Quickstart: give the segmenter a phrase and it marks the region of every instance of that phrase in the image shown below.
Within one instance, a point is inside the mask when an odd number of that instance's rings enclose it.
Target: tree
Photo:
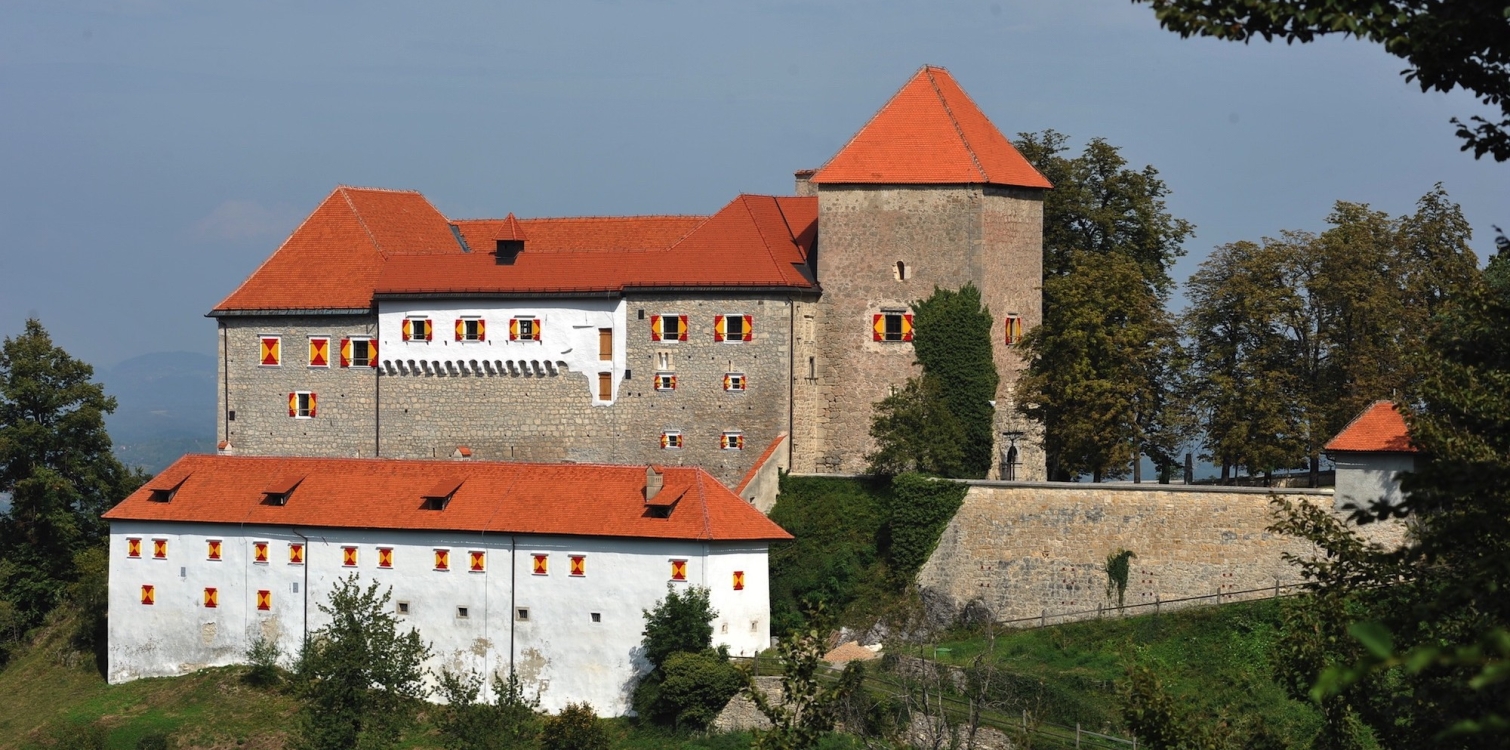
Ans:
[[[532,747],[539,731],[539,694],[527,698],[516,673],[512,673],[505,679],[495,675],[492,684],[495,700],[491,703],[478,703],[483,683],[482,677],[474,673],[458,673],[447,669],[438,674],[437,691],[446,705],[439,713],[438,727],[449,750],[505,750]]]
[[[697,653],[712,648],[712,622],[719,613],[711,606],[709,589],[693,585],[680,593],[673,584],[668,584],[666,597],[656,603],[654,608],[643,612],[646,622],[643,634],[644,657],[655,668],[662,666],[670,655],[677,652]]]
[[[914,349],[925,376],[933,378],[941,404],[958,424],[964,438],[960,473],[948,475],[963,478],[984,478],[993,463],[993,431],[994,405],[999,377],[994,365],[992,340],[993,322],[990,312],[983,306],[979,289],[968,283],[956,291],[936,288],[929,298],[914,303]]]
[[[1166,412],[1177,408],[1173,396],[1178,386],[1170,381],[1166,365],[1171,351],[1179,349],[1174,323],[1146,282],[1139,264],[1123,254],[1072,253],[1068,273],[1045,282],[1045,296],[1055,303],[1046,307],[1043,325],[1028,332],[1023,342],[1029,366],[1017,386],[1017,401],[1024,414],[1044,425],[1051,479],[1090,473],[1097,482],[1106,475],[1120,475],[1156,441],[1167,462],[1174,459],[1166,445],[1183,441],[1160,434],[1168,424],[1172,429],[1180,423]]]
[[[356,573],[336,583],[327,603],[317,605],[332,620],[309,636],[297,665],[296,692],[300,702],[299,744],[312,750],[334,750],[338,748],[382,748],[395,746],[403,729],[413,721],[416,704],[426,696],[424,663],[432,653],[415,629],[400,634],[398,621],[390,608],[391,589],[380,592],[376,581],[364,589]]]
[[[915,471],[941,476],[958,476],[964,473],[966,437],[963,428],[945,404],[937,378],[927,374],[909,379],[902,387],[875,405],[870,434],[875,440],[877,448],[868,458],[870,473],[884,477]]]
[[[712,622],[719,614],[711,606],[709,589],[692,586],[682,593],[668,583],[667,596],[644,614],[646,622],[642,647],[653,669],[641,678],[633,694],[634,711],[643,719],[675,727],[703,728],[714,719],[725,703],[737,692],[742,681],[737,669],[729,663],[726,648],[712,649]]]
[[[28,319],[23,333],[0,344],[0,491],[11,494],[11,509],[0,516],[0,556],[11,565],[0,587],[0,599],[12,603],[25,628],[36,624],[59,600],[69,582],[75,579],[74,554],[103,540],[108,529],[100,514],[141,485],[146,476],[125,468],[112,453],[102,416],[115,410],[115,402],[92,377],[93,369],[56,346],[38,320]]]
[[[1023,342],[1029,361],[1027,375],[1018,383],[1018,409],[1043,425],[1052,479],[1066,479],[1077,473],[1120,474],[1145,452],[1153,458],[1167,478],[1187,437],[1189,420],[1177,397],[1184,354],[1172,321],[1162,308],[1175,284],[1168,273],[1194,226],[1169,214],[1165,203],[1170,191],[1152,166],[1131,170],[1117,147],[1094,138],[1078,156],[1069,157],[1067,136],[1050,130],[1019,134],[1017,149],[1057,187],[1044,198],[1044,320]]]
[[[1453,117],[1463,150],[1473,150],[1477,159],[1488,153],[1497,161],[1510,160],[1510,20],[1503,3],[1492,0],[1393,0],[1386,2],[1360,0],[1132,0],[1151,4],[1161,25],[1185,37],[1196,35],[1247,43],[1258,37],[1305,43],[1333,33],[1380,43],[1386,51],[1407,61],[1410,67],[1401,73],[1424,90],[1449,91],[1460,86],[1487,105],[1499,107],[1505,119],[1497,123],[1475,116],[1472,127]]]
[[[745,694],[772,724],[771,730],[757,731],[753,749],[758,750],[814,750],[823,736],[833,730],[836,713],[841,702],[840,683],[821,686],[816,674],[822,662],[824,638],[820,627],[815,626],[793,634],[777,645],[778,657],[783,665],[782,690],[779,700],[773,701],[751,683],[745,688]],[[823,622],[822,612],[810,613],[810,622]]]

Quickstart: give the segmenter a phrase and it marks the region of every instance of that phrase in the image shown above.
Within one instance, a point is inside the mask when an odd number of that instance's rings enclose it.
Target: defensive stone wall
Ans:
[[[999,621],[1032,618],[1059,621],[1096,615],[1068,616],[1117,603],[1107,592],[1106,557],[1125,549],[1133,552],[1124,600],[1127,606],[1223,593],[1235,597],[1241,592],[1300,582],[1298,570],[1282,558],[1285,553],[1306,557],[1317,552],[1311,544],[1266,530],[1275,520],[1270,497],[1317,505],[1334,513],[1331,490],[1186,487],[1181,485],[1108,485],[972,482],[961,508],[942,534],[938,546],[917,577],[933,618],[949,622],[965,614]],[[1402,543],[1403,521],[1360,527],[1369,540],[1389,547]]]

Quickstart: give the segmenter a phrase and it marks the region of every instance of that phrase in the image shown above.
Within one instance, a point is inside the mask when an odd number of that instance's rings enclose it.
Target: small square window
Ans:
[[[525,621],[529,621],[530,617],[530,610],[526,607],[516,607],[516,620],[523,622]]]
[[[469,551],[468,555],[470,572],[485,572],[486,554],[484,551]]]
[[[153,559],[167,559],[168,555],[168,540],[164,539],[152,539],[153,549]]]
[[[469,608],[465,606],[458,606],[456,610],[456,615],[457,619],[469,619]]]
[[[745,392],[747,383],[745,375],[741,373],[730,372],[725,374],[724,381],[724,390],[732,392]]]
[[[378,567],[382,569],[391,569],[393,566],[393,548],[379,547],[377,550],[378,559],[377,560]]]
[[[206,608],[218,608],[218,589],[214,587],[207,587],[203,589],[203,606]]]
[[[480,318],[461,318],[456,321],[456,341],[485,341],[485,322]]]
[[[289,394],[289,416],[297,418],[314,418],[317,414],[317,396],[314,392],[300,391]]]
[[[270,590],[258,590],[256,596],[256,609],[259,611],[270,611],[272,607],[272,598]]]
[[[750,624],[750,632],[754,633],[759,631],[759,620],[752,620]]]
[[[594,623],[601,623],[601,613],[597,612],[590,613],[591,621]]]
[[[548,575],[549,567],[549,555],[542,553],[532,554],[532,575],[543,576]]]
[[[684,559],[672,559],[670,562],[670,580],[682,582],[687,581],[687,561]]]
[[[304,562],[304,545],[301,543],[290,543],[288,548],[290,565],[302,565]]]
[[[291,583],[291,593],[296,594],[300,594],[300,583],[296,581]]]
[[[449,549],[434,549],[434,569],[437,571],[449,571]]]
[[[253,543],[253,562],[257,564],[265,564],[269,563],[269,543],[265,541],[257,541]]]
[[[675,391],[677,383],[677,378],[675,373],[661,372],[656,374],[655,379],[655,390],[660,391]]]
[[[406,615],[410,614],[410,602],[406,601],[398,601],[396,604],[396,611],[398,615]]]
[[[358,548],[355,546],[346,546],[342,548],[342,563],[343,567],[356,567],[358,564]]]
[[[127,558],[141,558],[141,538],[127,538]]]
[[[723,432],[721,439],[721,446],[723,450],[742,450],[744,446],[744,437],[742,432]]]
[[[881,311],[873,317],[873,340],[884,342],[908,342],[913,340],[913,316],[903,310]]]
[[[541,326],[538,319],[531,317],[517,317],[510,320],[510,340],[525,341],[535,341],[540,340]]]
[[[585,577],[586,573],[586,555],[569,555],[569,575],[573,577]]]
[[[679,449],[683,447],[683,437],[681,431],[667,431],[662,433],[661,440],[662,449]]]
[[[433,327],[429,318],[419,317],[417,318],[406,318],[401,325],[402,340],[407,342],[424,341],[432,341]]]

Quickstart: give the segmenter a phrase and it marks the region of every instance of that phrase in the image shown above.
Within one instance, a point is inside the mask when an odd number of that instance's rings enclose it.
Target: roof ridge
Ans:
[[[376,192],[399,193],[423,195],[421,191],[410,189],[402,189],[354,185],[338,184],[337,189],[344,189],[357,190],[367,192]]]
[[[708,508],[707,494],[705,490],[703,478],[703,472],[699,472],[696,476],[697,489],[699,498],[699,502],[702,512],[704,531],[704,538],[710,540],[714,538]]]
[[[379,254],[386,260],[387,255],[371,230],[360,210],[356,208],[347,191],[352,189],[342,185],[338,190],[356,218],[359,224],[368,237]]]
[[[975,151],[948,102],[933,76],[934,67],[925,66],[924,71],[930,86],[937,97],[957,135],[969,156],[977,171],[981,175],[983,183],[990,183],[990,178],[980,161]],[[963,93],[963,87],[959,88]],[[943,71],[948,74],[947,70]]]
[[[627,215],[602,215],[534,217],[518,218],[519,221],[605,221],[643,219],[705,219],[710,218],[711,214],[631,214]],[[481,219],[461,219],[457,221],[501,221],[501,219],[479,218]]]

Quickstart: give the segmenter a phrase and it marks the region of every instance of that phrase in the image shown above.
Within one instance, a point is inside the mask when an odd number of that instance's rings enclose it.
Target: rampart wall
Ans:
[[[1270,491],[1257,488],[973,482],[960,510],[942,533],[938,546],[917,577],[934,619],[952,620],[966,613],[1001,620],[1041,617],[1063,621],[1065,614],[1116,604],[1107,594],[1106,559],[1123,549],[1133,552],[1124,600],[1127,605],[1261,589],[1300,581],[1297,569],[1282,558],[1285,553],[1306,557],[1317,552],[1311,544],[1266,530],[1275,520]],[[1367,539],[1391,547],[1403,540],[1403,521],[1360,527]],[[1279,490],[1277,497],[1318,505],[1334,513],[1331,490]]]

